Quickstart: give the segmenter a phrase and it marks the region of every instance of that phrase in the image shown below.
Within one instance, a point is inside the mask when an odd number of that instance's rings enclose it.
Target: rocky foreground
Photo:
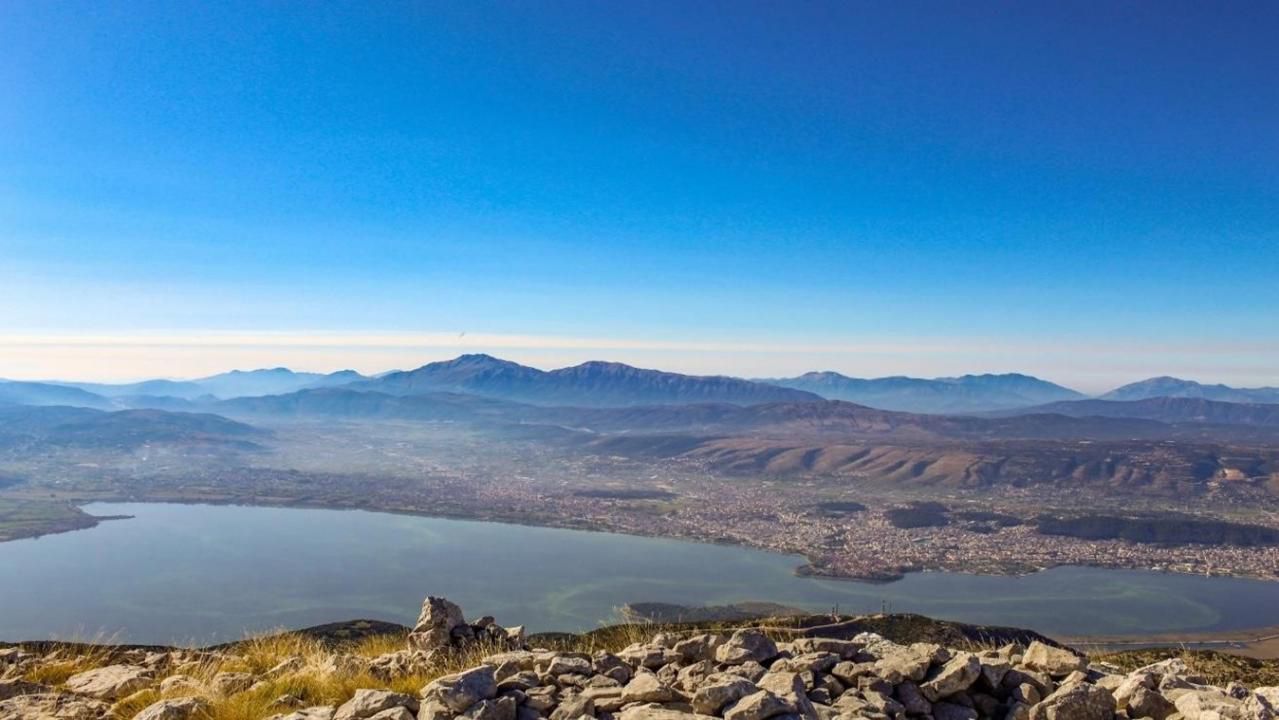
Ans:
[[[504,629],[488,618],[468,624],[455,604],[429,597],[406,647],[373,656],[328,654],[319,668],[314,657],[292,656],[260,671],[227,671],[219,668],[253,665],[230,650],[131,650],[115,655],[111,664],[84,670],[47,685],[27,679],[49,659],[18,647],[0,650],[0,719],[103,720],[220,720],[224,718],[270,717],[279,720],[567,720],[584,717],[605,720],[824,720],[860,718],[878,720],[1279,720],[1279,687],[1211,686],[1177,658],[1126,673],[1041,641],[980,649],[956,649],[930,643],[899,644],[869,632],[846,638],[805,636],[777,642],[766,629],[746,628],[727,633],[660,632],[618,650],[583,652],[529,648],[521,628]],[[340,703],[315,704],[315,677],[355,679]],[[257,705],[236,700],[253,695],[267,697],[280,688],[298,688]],[[406,692],[395,687],[423,679],[420,689]]]

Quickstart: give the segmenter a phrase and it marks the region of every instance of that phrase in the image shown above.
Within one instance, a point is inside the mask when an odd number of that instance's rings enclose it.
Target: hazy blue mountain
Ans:
[[[970,413],[1032,406],[1052,402],[1085,398],[1083,394],[1056,384],[1022,374],[989,374],[930,379],[899,376],[871,379],[851,378],[835,372],[809,372],[796,378],[771,379],[764,381],[775,385],[808,391],[829,399],[843,400],[882,409],[922,413]]]
[[[945,438],[989,442],[1017,439],[1065,440],[1166,439],[1189,437],[1200,439],[1274,441],[1279,425],[1207,423],[1190,419],[1165,422],[1135,414],[1110,417],[1041,412],[1022,414],[1011,412],[995,417],[911,413],[870,408],[843,401],[813,401],[757,404],[705,403],[581,407],[575,406],[526,404],[463,393],[440,392],[398,395],[342,387],[301,391],[283,395],[239,398],[215,403],[209,409],[232,417],[315,418],[354,420],[409,420],[466,423],[476,427],[509,432],[516,428],[531,434],[550,430],[591,439],[600,434],[620,434],[644,445],[657,436],[679,445],[699,441],[709,435],[735,435],[800,438],[809,441],[836,438],[842,442],[887,438],[910,441]]]
[[[187,398],[163,395],[129,395],[113,398],[114,401],[124,408],[135,409],[154,409],[183,412],[199,411],[216,402],[218,398],[207,394],[194,398]]]
[[[218,412],[238,416],[318,417],[353,419],[405,419],[429,421],[480,421],[491,419],[501,422],[519,422],[524,409],[538,409],[470,394],[444,392],[422,393],[410,395],[391,395],[379,392],[350,390],[342,387],[303,390],[287,394],[236,398],[218,402],[210,406]]]
[[[1272,387],[1252,388],[1236,388],[1220,384],[1209,385],[1167,376],[1162,376],[1128,384],[1102,395],[1101,399],[1122,401],[1139,400],[1157,397],[1199,398],[1223,402],[1244,403],[1279,403],[1279,388]]]
[[[227,445],[243,448],[255,447],[253,440],[265,434],[261,429],[217,415],[147,410],[128,410],[109,412],[80,407],[14,405],[0,407],[0,447],[62,446],[128,449],[148,444]]]
[[[133,383],[122,383],[118,384],[102,383],[61,383],[68,386],[75,387],[104,397],[115,398],[130,396],[184,398],[193,398],[207,393],[197,383],[190,381],[179,381],[163,379],[154,379]]]
[[[351,388],[401,395],[435,392],[459,392],[540,405],[565,405],[589,407],[720,402],[745,405],[775,402],[803,402],[820,400],[818,396],[807,392],[724,376],[694,376],[637,368],[619,363],[595,362],[549,371],[544,371],[482,354],[470,354],[448,361],[431,363],[414,370],[391,373],[380,378],[353,384]]]
[[[1053,403],[1006,413],[1011,414],[1049,413],[1078,417],[1138,418],[1178,424],[1189,423],[1279,427],[1279,404],[1254,404],[1223,402],[1201,398],[1167,397],[1162,396],[1140,400],[1124,401],[1093,399]]]
[[[362,375],[350,369],[328,374],[292,371],[286,367],[245,371],[237,370],[192,381],[202,389],[202,394],[209,394],[222,398],[261,396],[293,392],[304,389],[340,385],[365,379]]]
[[[102,409],[111,407],[112,403],[108,398],[82,389],[58,384],[18,381],[0,381],[0,403],[10,403],[22,405],[45,406],[59,405]]]
[[[198,379],[181,381],[157,379],[133,383],[112,384],[98,383],[59,383],[68,387],[78,388],[101,396],[125,400],[125,405],[155,407],[163,404],[163,397],[197,401],[210,395],[219,398],[258,396],[288,393],[303,389],[336,386],[366,379],[363,375],[350,369],[327,374],[293,371],[285,367],[245,371],[237,370]]]

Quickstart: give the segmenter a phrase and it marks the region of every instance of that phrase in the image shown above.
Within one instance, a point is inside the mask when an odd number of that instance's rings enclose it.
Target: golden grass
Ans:
[[[322,662],[331,656],[332,652],[324,647],[319,641],[303,635],[291,633],[276,633],[253,636],[234,645],[230,651],[237,659],[217,663],[214,672],[247,672],[257,675],[262,675],[286,660],[296,657],[302,658],[308,666]]]
[[[1108,663],[1126,671],[1171,658],[1181,658],[1192,673],[1203,677],[1211,684],[1223,686],[1231,682],[1236,682],[1252,687],[1279,685],[1279,660],[1260,660],[1209,650],[1192,650],[1181,648],[1151,648],[1091,654],[1092,659]]]
[[[366,660],[405,649],[407,632],[373,636],[336,644],[303,634],[283,632],[253,636],[205,655],[197,663],[161,668],[152,689],[114,707],[115,720],[131,720],[142,708],[159,699],[201,694],[211,701],[204,720],[258,720],[295,709],[276,701],[286,695],[296,699],[297,706],[341,705],[362,688],[391,690],[415,695],[432,679],[478,665],[483,658],[506,649],[479,643],[464,651],[439,658],[430,666],[412,674],[387,681],[362,670],[363,662],[351,662],[350,656]],[[632,644],[645,642],[662,632],[684,637],[709,632],[729,633],[746,626],[761,627],[777,641],[792,639],[795,635],[786,619],[770,619],[751,623],[725,621],[675,624],[625,622],[578,635],[539,637],[537,645],[553,650],[593,653],[599,651],[616,652]],[[84,645],[53,651],[49,661],[33,669],[26,679],[58,686],[73,674],[107,664],[119,653],[111,647]],[[221,672],[249,672],[259,681],[248,690],[225,696],[212,692],[214,678]],[[177,688],[163,694],[158,691],[162,680],[177,674],[187,675],[198,688]],[[265,676],[284,661],[296,658],[299,669],[272,677]]]
[[[406,631],[401,633],[389,633],[371,636],[361,639],[351,646],[350,652],[361,657],[371,658],[405,649],[409,633]]]
[[[146,689],[138,692],[113,705],[112,711],[115,717],[124,719],[131,718],[139,712],[162,698],[158,690],[154,689]]]
[[[251,637],[226,649],[226,659],[213,658],[184,673],[197,682],[208,685],[219,672],[248,672],[261,677],[284,661],[294,658],[301,659],[301,669],[261,680],[248,690],[223,697],[213,695],[205,720],[258,720],[279,713],[288,713],[292,708],[275,702],[286,695],[295,698],[299,706],[327,705],[338,706],[350,699],[359,688],[380,689],[417,695],[425,684],[438,677],[478,665],[483,658],[505,649],[478,643],[464,652],[441,658],[429,668],[387,681],[363,671],[352,671],[340,658],[345,654],[367,659],[406,649],[406,634],[401,633],[369,637],[335,647],[304,635],[282,633]],[[140,708],[127,707],[117,713],[118,720],[129,720]],[[189,693],[175,692],[170,697]]]
[[[42,664],[25,674],[23,678],[27,681],[51,685],[60,685],[73,675],[111,664],[113,651],[108,643],[74,643],[58,648],[50,657],[50,661]]]
[[[300,706],[325,705],[338,706],[350,699],[359,688],[385,689],[417,695],[420,687],[432,678],[425,676],[409,676],[387,683],[367,674],[303,672],[268,681],[246,691],[225,697],[214,698],[208,712],[208,720],[257,720],[281,712],[289,712],[292,708],[275,704],[276,699],[286,695],[297,699]]]

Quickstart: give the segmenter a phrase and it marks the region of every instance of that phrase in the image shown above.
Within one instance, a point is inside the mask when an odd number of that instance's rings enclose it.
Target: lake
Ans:
[[[694,605],[763,600],[825,611],[837,604],[846,613],[879,611],[882,607],[960,621],[1028,627],[1050,634],[1076,635],[1236,629],[1279,624],[1279,583],[1122,570],[1064,567],[1018,578],[947,573],[918,573],[887,585],[797,577],[793,571],[804,559],[743,548],[621,535],[353,511],[203,505],[99,503],[85,507],[94,515],[135,515],[132,519],[107,521],[92,529],[0,544],[0,640],[99,639],[139,643],[207,643],[239,639],[247,632],[363,618],[412,623],[426,594],[441,595],[458,602],[471,618],[490,614],[506,625],[524,624],[532,631],[588,629],[617,619],[616,609],[628,602],[655,601]]]

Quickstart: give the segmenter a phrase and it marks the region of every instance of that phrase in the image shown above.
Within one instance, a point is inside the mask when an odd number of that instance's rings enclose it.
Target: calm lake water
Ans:
[[[136,643],[204,643],[238,639],[248,631],[305,626],[360,617],[412,623],[425,594],[443,595],[459,603],[469,616],[492,615],[505,624],[525,624],[533,631],[587,629],[616,619],[616,608],[630,601],[656,601],[695,605],[761,599],[819,610],[877,611],[882,607],[963,621],[1020,626],[1069,635],[1229,629],[1279,624],[1279,583],[1091,568],[1059,568],[1020,578],[925,572],[885,585],[795,577],[801,558],[739,548],[651,538],[363,512],[223,506],[112,503],[87,506],[94,515],[136,515],[86,530],[0,544],[0,640],[109,638]]]

